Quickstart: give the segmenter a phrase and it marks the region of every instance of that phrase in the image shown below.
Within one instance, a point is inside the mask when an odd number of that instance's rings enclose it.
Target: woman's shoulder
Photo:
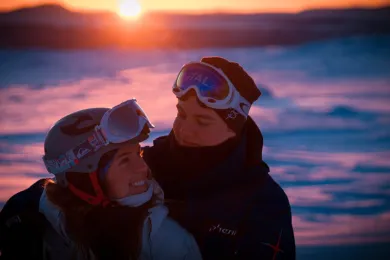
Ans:
[[[167,237],[172,237],[172,239],[177,239],[179,236],[181,240],[182,238],[189,233],[174,220],[168,216],[169,209],[163,204],[159,204],[148,211],[150,212],[149,217],[150,222],[151,226],[151,235],[152,239],[155,237],[161,238],[162,237],[169,238]]]
[[[161,233],[166,233],[166,236],[178,237],[175,239],[182,239],[190,236],[192,235],[177,222],[173,219],[170,217],[166,217],[162,223],[160,229],[161,227]]]
[[[154,236],[153,241],[154,249],[153,247],[154,255],[163,256],[161,259],[183,259],[191,252],[197,252],[197,254],[200,254],[195,240],[191,234],[170,217],[166,217],[163,222],[162,222],[158,233]]]
[[[191,234],[174,220],[168,216],[168,209],[164,205],[160,205],[153,208],[149,217],[151,221],[151,231],[152,229],[151,237],[155,250],[165,252],[180,252],[184,253],[190,245],[188,244],[193,243],[193,238]]]

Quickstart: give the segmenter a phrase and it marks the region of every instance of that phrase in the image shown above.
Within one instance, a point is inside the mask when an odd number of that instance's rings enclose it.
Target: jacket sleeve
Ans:
[[[19,192],[12,196],[6,203],[0,213],[0,250],[2,253],[0,259],[41,259],[42,249],[42,235],[45,222],[44,218],[38,211],[39,202],[43,187],[42,185],[47,179],[41,179],[27,189]]]
[[[246,228],[244,229],[235,255],[240,259],[284,260],[296,260],[296,251],[294,234],[292,225],[291,208],[287,197],[283,190],[277,184],[272,181],[272,184],[256,203],[249,215],[248,220],[245,224]]]

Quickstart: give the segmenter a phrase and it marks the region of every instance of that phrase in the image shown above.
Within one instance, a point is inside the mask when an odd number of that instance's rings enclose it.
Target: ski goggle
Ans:
[[[105,113],[102,118],[99,125],[97,125],[92,133],[85,140],[75,147],[71,149],[64,154],[55,159],[48,159],[42,158],[48,171],[54,174],[64,172],[79,163],[79,161],[97,152],[101,148],[110,144],[117,144],[126,142],[139,136],[146,125],[150,128],[154,128],[154,125],[150,121],[143,109],[137,103],[136,99],[130,99],[112,108]]]
[[[199,62],[192,62],[183,66],[176,79],[173,86],[173,92],[179,98],[186,94],[189,90],[193,89],[202,103],[209,107],[217,109],[225,109],[232,108],[245,117],[247,118],[251,104],[243,97],[239,93],[235,87],[222,70],[207,63]]]

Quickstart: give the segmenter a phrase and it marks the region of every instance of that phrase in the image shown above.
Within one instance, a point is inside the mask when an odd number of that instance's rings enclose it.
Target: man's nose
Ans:
[[[180,136],[184,139],[190,139],[194,137],[194,127],[191,123],[187,122],[187,123],[182,125],[180,129]]]

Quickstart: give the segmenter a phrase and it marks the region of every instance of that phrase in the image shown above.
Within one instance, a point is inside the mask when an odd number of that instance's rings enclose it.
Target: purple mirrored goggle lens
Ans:
[[[198,89],[200,94],[204,97],[212,98],[216,100],[222,100],[226,98],[229,94],[229,84],[224,78],[211,68],[197,64],[193,64],[185,67],[181,70],[178,76],[174,86],[174,92],[184,91],[192,87],[196,86]]]

